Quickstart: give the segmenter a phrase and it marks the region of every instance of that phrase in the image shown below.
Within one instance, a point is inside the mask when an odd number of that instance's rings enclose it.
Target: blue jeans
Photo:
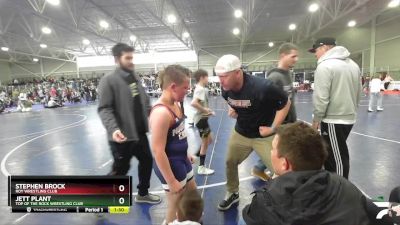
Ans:
[[[254,169],[262,172],[266,170],[264,169],[267,169],[267,165],[266,167],[260,158],[257,162],[257,164],[252,168]]]
[[[383,108],[382,101],[382,94],[379,92],[371,92],[370,94],[369,105],[369,109],[372,110],[373,110],[373,107],[376,103],[378,108]]]

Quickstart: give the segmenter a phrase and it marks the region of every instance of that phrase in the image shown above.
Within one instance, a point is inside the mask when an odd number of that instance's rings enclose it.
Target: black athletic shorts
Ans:
[[[211,131],[208,121],[208,119],[206,116],[205,118],[201,118],[196,124],[195,126],[198,128],[200,135],[201,138],[206,138],[210,135]]]

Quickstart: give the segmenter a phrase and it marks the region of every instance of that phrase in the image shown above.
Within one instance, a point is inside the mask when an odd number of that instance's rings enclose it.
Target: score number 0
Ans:
[[[125,188],[125,186],[123,185],[119,185],[118,189],[120,193],[121,192],[124,192]],[[125,203],[125,199],[122,197],[120,197],[119,200],[118,200],[121,205],[123,205]]]

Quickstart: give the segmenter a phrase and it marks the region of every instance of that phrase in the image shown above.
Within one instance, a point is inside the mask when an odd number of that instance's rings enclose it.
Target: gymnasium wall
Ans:
[[[76,74],[76,63],[72,62],[63,61],[48,59],[42,59],[42,62],[30,63],[10,63],[10,68],[12,76],[17,78],[36,77],[41,78],[39,77],[58,76],[66,76]]]
[[[377,17],[376,22],[375,43],[374,72],[387,71],[396,79],[400,81],[400,15],[383,15]],[[347,29],[339,35],[337,37],[338,42],[349,49],[353,55],[359,55],[363,56],[361,61],[362,61],[360,66],[363,67],[365,73],[371,72],[370,71],[371,39],[372,27],[371,29],[372,23],[370,22],[359,27]]]
[[[400,80],[400,16],[395,13],[390,14],[384,14],[377,17],[376,22],[374,72],[384,71],[388,71],[396,80]],[[0,62],[0,79],[3,83],[8,81],[12,78],[20,78],[50,76],[77,77],[77,71],[76,64],[72,62],[66,62],[48,59],[43,59],[41,68],[40,63],[27,63],[27,64]],[[324,35],[336,37],[339,45],[342,45],[349,49],[352,54],[351,56],[363,69],[364,73],[368,73],[370,69],[371,39],[371,22],[352,28],[346,28],[339,33]],[[284,40],[277,44],[271,48],[264,44],[248,44],[244,46],[241,58],[244,64],[248,65],[248,69],[254,71],[268,70],[275,66],[278,58],[277,51],[278,47]],[[238,45],[228,45],[210,46],[201,48],[199,52],[199,67],[207,70],[211,76],[213,69],[218,58],[225,54],[232,54],[240,56],[240,46]],[[307,52],[312,44],[312,40],[308,40],[298,45],[300,49],[299,56],[299,61],[296,66],[297,69],[311,69],[316,67],[316,60],[314,55]],[[81,77],[87,78],[99,76],[110,72],[112,68],[109,67],[105,68],[86,68],[79,71]],[[158,64],[156,69],[154,65],[136,65],[136,71],[145,73],[162,70],[166,65]],[[182,64],[193,70],[197,69],[197,62],[183,63]]]
[[[8,62],[0,62],[0,84],[5,83],[7,83],[11,81],[11,74],[9,64]]]

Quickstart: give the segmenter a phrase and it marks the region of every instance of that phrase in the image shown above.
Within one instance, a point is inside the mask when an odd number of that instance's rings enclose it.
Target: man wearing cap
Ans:
[[[217,207],[221,210],[227,210],[235,203],[239,201],[239,185],[238,168],[239,164],[245,160],[254,149],[265,165],[271,168],[270,151],[272,140],[272,136],[276,129],[284,120],[289,110],[291,104],[285,91],[274,85],[271,81],[246,74],[241,68],[241,63],[238,57],[231,55],[223,55],[217,62],[215,68],[215,72],[219,77],[222,88],[222,97],[226,100],[229,105],[229,116],[238,119],[229,141],[226,162],[227,192],[225,197]]]
[[[337,173],[339,175],[348,178],[350,165],[349,164],[349,153],[346,141],[353,126],[356,121],[357,110],[361,95],[362,90],[361,79],[361,72],[359,67],[354,61],[349,58],[350,52],[345,48],[341,46],[336,46],[336,40],[333,38],[319,38],[308,52],[314,53],[318,60],[314,78],[313,109],[313,128],[317,129],[320,127],[322,135],[329,145],[328,150],[329,154],[324,166],[326,170]]]

